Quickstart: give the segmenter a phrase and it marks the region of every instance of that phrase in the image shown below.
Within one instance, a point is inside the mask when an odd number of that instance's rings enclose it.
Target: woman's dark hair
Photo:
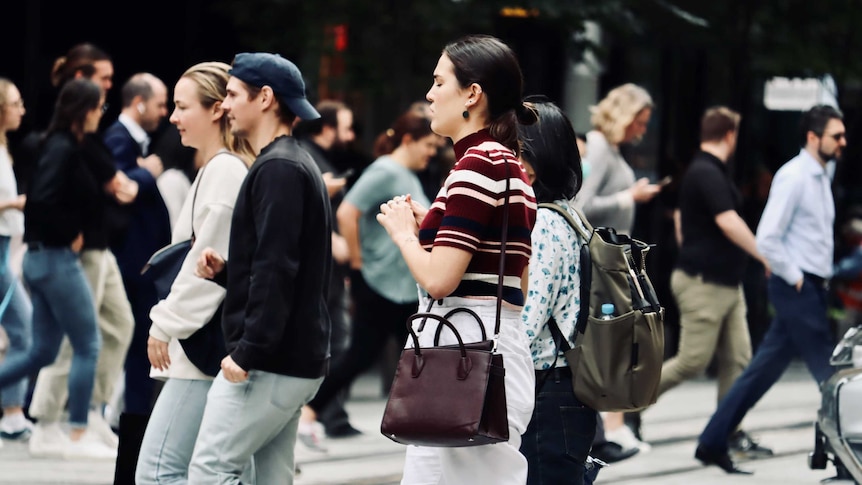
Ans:
[[[557,105],[544,99],[537,99],[530,103],[538,116],[538,123],[526,126],[522,125],[518,127],[522,148],[521,158],[531,165],[536,175],[533,187],[538,202],[550,202],[560,199],[572,199],[580,190],[582,182],[582,172],[581,159],[578,151],[576,134],[569,119]]]
[[[56,59],[52,68],[51,79],[53,86],[58,87],[62,87],[65,83],[74,78],[77,72],[81,72],[83,76],[88,78],[92,77],[95,72],[95,62],[102,61],[111,61],[110,56],[102,49],[90,43],[83,43],[72,47],[65,55]]]
[[[56,132],[65,131],[72,131],[76,129],[81,129],[88,113],[99,107],[102,96],[101,88],[89,79],[81,78],[68,81],[61,89],[57,99],[52,117],[47,130],[46,135]]]
[[[490,131],[493,138],[514,151],[517,157],[520,151],[517,128],[518,123],[528,125],[536,122],[536,114],[522,103],[523,77],[517,58],[511,49],[504,43],[495,37],[484,35],[471,35],[446,45],[443,51],[453,64],[455,76],[462,88],[468,87],[474,83],[480,85],[488,100]]]
[[[393,152],[401,143],[404,135],[410,135],[413,140],[416,141],[433,133],[431,128],[429,119],[412,111],[404,112],[393,124],[392,127],[379,135],[375,141],[373,149],[373,153],[376,158]]]

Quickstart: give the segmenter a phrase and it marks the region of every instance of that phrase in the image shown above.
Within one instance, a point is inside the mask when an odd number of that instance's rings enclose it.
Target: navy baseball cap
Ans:
[[[249,84],[257,87],[270,86],[280,101],[286,103],[292,112],[305,121],[320,118],[319,112],[306,100],[305,87],[301,72],[295,64],[277,54],[265,53],[240,53],[235,56],[229,74]]]

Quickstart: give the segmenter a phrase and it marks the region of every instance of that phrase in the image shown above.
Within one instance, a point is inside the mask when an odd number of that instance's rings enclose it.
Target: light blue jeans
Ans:
[[[89,408],[94,382],[95,369],[100,347],[100,339],[91,292],[77,255],[70,248],[52,248],[31,246],[23,258],[23,276],[30,290],[33,307],[33,344],[28,353],[8,358],[0,367],[0,388],[17,381],[54,362],[64,334],[68,336],[73,348],[73,355],[68,385],[70,422],[73,427],[86,427]]]
[[[0,317],[0,324],[7,335],[9,344],[6,355],[6,359],[16,359],[26,355],[31,345],[32,307],[29,297],[20,280],[8,264],[8,260],[10,248],[10,236],[0,236],[0,302],[4,301],[8,291],[12,291],[11,295],[5,310]],[[23,406],[28,384],[27,376],[0,389],[0,405],[5,408]]]
[[[315,395],[323,379],[306,379],[253,370],[246,381],[232,384],[219,372],[207,396],[207,402],[189,470],[189,482],[198,485],[238,485],[244,469],[253,457],[257,484],[294,484],[294,451],[301,408]]]
[[[188,484],[188,470],[205,407],[212,381],[206,380],[180,379],[171,378],[166,381],[158,397],[149,420],[140,451],[136,471],[136,485]]]

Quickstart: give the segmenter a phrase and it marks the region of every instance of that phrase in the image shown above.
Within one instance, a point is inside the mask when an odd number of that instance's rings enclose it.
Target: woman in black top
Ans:
[[[99,86],[88,80],[80,79],[68,82],[60,91],[50,125],[44,138],[39,159],[27,193],[24,240],[29,247],[23,262],[23,276],[30,289],[33,306],[33,344],[29,353],[6,361],[0,368],[0,387],[35,372],[54,361],[63,337],[67,335],[74,350],[69,379],[69,394],[70,432],[69,441],[61,444],[57,453],[69,458],[112,458],[116,453],[96,439],[86,439],[88,413],[94,382],[94,374],[100,346],[100,340],[91,292],[78,257],[84,243],[83,234],[89,220],[98,210],[102,199],[99,186],[84,160],[82,147],[85,136],[97,130],[104,105],[104,94]]]

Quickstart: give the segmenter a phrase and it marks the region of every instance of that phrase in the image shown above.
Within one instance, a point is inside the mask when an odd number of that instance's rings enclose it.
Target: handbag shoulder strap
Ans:
[[[496,351],[497,344],[499,337],[501,326],[501,315],[503,296],[504,283],[505,263],[510,206],[510,191],[511,177],[508,157],[503,154],[506,171],[506,186],[504,194],[503,217],[501,233],[501,251],[498,272],[497,294],[495,324],[494,339],[494,345],[493,350]]]
[[[205,171],[210,162],[217,156],[221,154],[227,154],[238,161],[243,164],[244,167],[248,168],[245,163],[237,156],[225,149],[223,149],[218,151],[214,157],[201,167],[200,171],[200,175],[198,178],[198,182],[192,195],[191,218],[191,235],[190,239],[194,242],[195,238],[194,219],[195,207],[197,192],[199,187],[202,182]]]

